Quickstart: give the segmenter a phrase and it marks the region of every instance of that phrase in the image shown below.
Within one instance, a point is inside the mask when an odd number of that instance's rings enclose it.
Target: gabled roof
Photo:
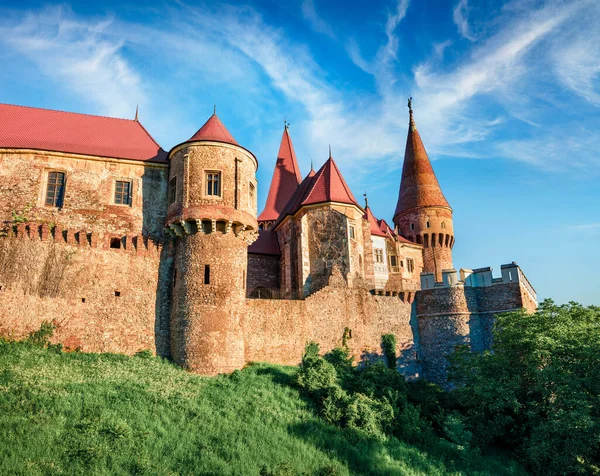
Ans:
[[[399,196],[394,218],[401,212],[414,208],[435,206],[450,207],[443,194],[426,152],[423,144],[414,122],[412,109],[410,109],[409,127],[406,146]]]
[[[139,121],[67,112],[6,104],[0,104],[0,148],[31,149],[70,153],[149,162],[166,162],[167,154],[150,135]]]
[[[186,142],[199,141],[214,141],[232,144],[240,146],[239,145],[220,120],[215,112],[199,130]]]
[[[279,223],[285,216],[294,214],[304,206],[328,202],[347,203],[356,206],[360,208],[331,156],[316,173],[312,169],[308,176],[302,181],[282,211],[277,221]]]
[[[281,255],[280,251],[277,235],[274,231],[270,230],[260,230],[259,232],[258,239],[254,242],[248,247],[248,253],[254,254]]]
[[[287,126],[285,126],[276,163],[273,174],[268,196],[266,202],[265,207],[258,218],[259,221],[269,221],[277,219],[294,192],[302,180],[295,153]]]

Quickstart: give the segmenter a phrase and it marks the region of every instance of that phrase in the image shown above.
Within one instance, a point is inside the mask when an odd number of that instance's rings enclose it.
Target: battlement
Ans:
[[[463,268],[458,271],[455,269],[446,269],[442,271],[442,282],[436,282],[434,273],[421,273],[421,289],[426,290],[431,289],[446,288],[454,286],[461,286],[477,288],[495,286],[493,285],[512,283],[520,283],[525,289],[533,300],[537,302],[537,295],[535,291],[516,262],[511,262],[513,263],[501,265],[501,276],[493,277],[493,267],[485,267],[474,269],[467,269]]]
[[[2,232],[2,236],[46,242],[52,242],[84,248],[89,248],[119,252],[126,252],[135,253],[142,256],[146,255],[159,256],[163,244],[142,235],[122,235],[107,233],[101,233],[84,230],[63,229],[61,225],[51,225],[47,223],[25,222],[24,223],[12,224],[7,225]]]

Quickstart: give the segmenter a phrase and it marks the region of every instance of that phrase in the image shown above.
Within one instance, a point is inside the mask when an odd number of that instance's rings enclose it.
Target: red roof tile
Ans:
[[[386,223],[382,220],[377,220],[374,216],[369,206],[365,206],[365,215],[363,216],[369,223],[370,227],[371,235],[387,237],[388,236],[387,231],[384,227],[382,230],[382,223],[380,222]]]
[[[399,196],[394,216],[394,218],[400,213],[413,208],[419,207],[440,206],[449,208],[449,205],[443,194],[426,152],[423,144],[415,125],[411,110],[410,114],[409,127],[406,146]]]
[[[277,159],[265,207],[258,218],[259,221],[268,221],[277,219],[294,192],[302,180],[292,142],[287,127],[285,127],[283,134]]]
[[[285,216],[295,214],[302,206],[320,203],[333,202],[348,203],[357,206],[358,205],[335,163],[331,156],[326,163],[316,172],[312,169],[306,178],[301,182],[284,208],[277,221],[279,223]]]
[[[280,251],[277,235],[274,231],[270,230],[260,230],[259,233],[258,239],[248,247],[248,253],[258,254],[277,255],[281,255]]]
[[[138,121],[36,108],[5,104],[0,104],[0,148],[33,149],[153,162],[165,162],[167,154],[156,142]]]
[[[239,145],[237,142],[225,127],[216,114],[215,112],[202,127],[186,142],[197,141],[214,141],[232,144],[235,145]]]
[[[316,173],[313,180],[313,184],[305,199],[302,201],[302,205],[307,205],[325,202],[336,202],[352,204],[358,206],[357,202],[336,165],[331,155],[323,166]]]

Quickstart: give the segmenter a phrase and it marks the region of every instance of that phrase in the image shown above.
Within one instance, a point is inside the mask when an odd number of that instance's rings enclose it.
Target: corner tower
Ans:
[[[393,220],[399,234],[414,242],[423,245],[423,272],[430,272],[435,274],[436,281],[442,282],[442,270],[452,268],[452,249],[454,242],[452,215],[452,210],[443,194],[424,147],[414,121],[411,100],[409,98],[409,126],[399,196]]]
[[[258,164],[253,154],[238,144],[215,114],[187,141],[174,147],[169,153],[170,165],[166,231],[174,237],[174,257],[173,290],[170,320],[170,338],[171,354],[175,362],[192,371],[207,375],[228,372],[241,368],[245,364],[243,338],[240,321],[245,295],[247,264],[247,247],[257,236],[256,201],[256,172]]]

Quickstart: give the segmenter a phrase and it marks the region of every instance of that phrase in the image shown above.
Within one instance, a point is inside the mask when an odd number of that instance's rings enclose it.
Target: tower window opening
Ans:
[[[116,249],[120,249],[121,247],[121,239],[119,238],[111,238],[110,243],[110,248]]]
[[[115,291],[114,293],[115,297],[119,297],[121,296],[121,292],[119,291]]]
[[[204,284],[210,284],[210,265],[205,265],[204,268]]]
[[[170,205],[174,203],[175,203],[177,194],[176,195],[177,187],[177,179],[178,178],[174,177],[170,180],[169,184],[168,199],[168,204]]]
[[[413,273],[414,269],[414,260],[411,258],[407,258],[406,260],[407,266],[407,270],[409,273]]]
[[[350,225],[349,230],[349,234],[351,239],[355,239],[356,236],[355,227],[356,226]]]
[[[132,200],[131,193],[132,185],[130,181],[123,181],[117,180],[115,183],[115,192],[114,203],[122,205],[131,205]]]
[[[441,222],[441,228],[444,229],[446,228],[445,222]]]
[[[427,228],[430,228],[430,222],[431,221],[427,220],[426,225]]]
[[[410,229],[413,230],[415,229],[415,227],[414,223],[411,223],[410,225]]]
[[[249,207],[253,209],[253,210],[256,209],[256,205],[255,188],[254,184],[250,182],[249,185],[248,200],[249,198]]]
[[[206,172],[206,196],[221,196],[221,172]]]
[[[49,172],[48,175],[45,203],[46,206],[61,208],[63,205],[65,182],[65,174],[62,172]]]

